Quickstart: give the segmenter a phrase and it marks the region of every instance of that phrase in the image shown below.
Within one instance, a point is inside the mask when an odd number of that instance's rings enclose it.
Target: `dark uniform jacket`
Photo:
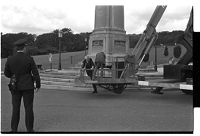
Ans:
[[[4,73],[6,77],[10,78],[14,75],[16,76],[17,82],[17,90],[25,90],[34,89],[34,81],[36,81],[36,88],[40,88],[41,84],[40,83],[40,77],[37,68],[33,59],[33,58],[27,55],[22,52],[18,52],[13,56],[8,57],[7,61],[5,65],[5,68]]]
[[[90,57],[88,63],[86,59],[84,59],[83,63],[82,61],[82,66],[80,67],[84,68],[89,69],[93,67],[94,65],[94,63]]]

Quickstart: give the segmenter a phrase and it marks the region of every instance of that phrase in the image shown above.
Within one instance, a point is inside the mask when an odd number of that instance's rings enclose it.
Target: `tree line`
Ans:
[[[59,31],[58,29],[53,31],[49,33],[45,33],[37,36],[34,34],[29,34],[25,32],[1,34],[1,58],[6,58],[10,55],[12,55],[15,51],[15,49],[14,42],[20,39],[27,38],[28,40],[28,46],[27,44],[28,53],[31,55],[42,55],[50,53],[58,53],[59,51],[59,42],[61,42],[61,52],[71,52],[85,50],[86,46],[87,44],[88,46],[88,40],[84,40],[89,38],[90,33],[86,32],[87,33],[74,34],[72,30],[68,28],[63,28],[61,30],[63,34],[61,38],[59,39],[58,35]]]
[[[29,34],[25,32],[17,33],[13,33],[1,34],[1,58],[6,58],[10,55],[12,55],[15,51],[15,46],[12,44],[16,41],[23,38],[28,38],[28,44],[27,49],[28,47],[28,53],[31,55],[41,55],[51,53],[58,53],[59,51],[59,39],[61,43],[61,52],[70,52],[81,51],[87,49],[88,42],[89,36],[92,33],[90,32],[75,34],[73,32],[70,28],[64,28],[60,30],[63,32],[62,38],[61,36],[60,40],[58,36],[59,31],[58,29],[53,31],[49,33],[45,33],[37,36],[34,34]],[[184,33],[183,31],[177,31],[169,32],[165,31],[163,32],[159,32],[158,34],[158,38],[155,44],[158,45],[162,44],[167,45],[174,45],[175,42],[178,37]],[[137,43],[140,37],[140,34],[129,34],[129,39],[130,47],[133,48]]]
[[[163,44],[163,45],[167,46],[171,46],[176,45],[174,44],[178,41],[179,37],[183,35],[184,33],[184,31],[173,31],[171,32],[165,31],[161,32],[158,32],[158,38],[155,43],[155,45],[159,46]],[[138,41],[141,35],[142,34],[131,34],[130,36],[129,34],[129,39],[131,49],[132,48],[134,48]]]

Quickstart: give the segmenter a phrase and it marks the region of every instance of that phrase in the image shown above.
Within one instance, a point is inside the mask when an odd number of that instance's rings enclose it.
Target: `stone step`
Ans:
[[[93,89],[91,88],[81,87],[67,86],[53,85],[51,85],[41,84],[41,88],[45,89],[56,90],[66,90],[81,91],[93,91]]]
[[[50,72],[52,73],[48,72],[44,72],[46,73],[40,73],[40,75],[52,75],[65,76],[72,76],[79,75],[79,73],[74,73],[76,72],[72,73],[56,73]]]
[[[88,88],[92,88],[92,85],[90,84],[79,83],[75,83],[71,82],[72,83],[68,82],[61,82],[47,81],[41,80],[41,84],[46,85],[53,85],[63,87],[77,87]],[[138,88],[138,86],[137,85],[133,86],[135,85],[127,85],[128,90],[129,89]]]
[[[76,75],[80,73],[80,70],[79,72],[77,71],[78,72],[72,71],[68,71],[70,72],[40,72],[40,74],[46,74],[59,75]]]
[[[67,86],[80,87],[92,87],[92,85],[90,84],[85,84],[78,79],[77,76],[75,79],[75,76],[72,80],[72,78],[68,78],[68,76],[62,77],[52,77],[52,75],[47,74],[44,76],[45,75],[41,76],[41,83],[47,85],[54,85],[65,86],[63,87]],[[132,88],[135,86],[131,85],[128,85],[127,88]],[[85,79],[89,79],[90,78],[86,76]]]
[[[41,87],[41,88],[48,89],[64,90],[70,90],[68,89],[80,91],[83,90],[89,90],[87,91],[92,90],[93,90],[92,86],[90,85],[84,86],[68,85],[70,86],[65,85],[55,84],[43,84],[42,82]],[[143,88],[145,87],[141,87],[130,85],[129,85],[125,88],[128,89],[150,89],[147,87]]]
[[[76,67],[73,67],[69,68],[60,70],[54,69],[47,69],[40,72],[56,73],[74,73],[79,72],[81,68]]]
[[[61,82],[73,82],[74,83],[75,82],[75,78],[61,78],[49,77],[45,77],[41,76],[41,78],[40,76],[41,80],[48,81]]]
[[[69,83],[71,82],[61,82],[47,81],[41,80],[41,84],[50,85],[54,85],[63,86],[67,86],[80,87],[91,87],[91,85],[87,84],[82,84],[84,83],[80,84],[82,83],[78,84],[77,84],[73,82]]]
[[[80,76],[78,74],[76,75],[69,75],[65,74],[64,76],[64,74],[62,75],[56,74],[58,75],[54,74],[50,74],[44,73],[46,74],[40,74],[40,77],[42,77],[46,78],[44,77],[49,78],[56,78],[69,79],[74,79]]]

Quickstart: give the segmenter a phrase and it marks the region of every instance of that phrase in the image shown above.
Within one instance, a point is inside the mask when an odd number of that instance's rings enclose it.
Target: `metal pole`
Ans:
[[[87,40],[89,39],[85,38],[85,57],[86,55],[87,44]]]
[[[155,46],[155,63],[154,70],[157,71],[157,46],[155,44],[154,48]]]
[[[85,48],[85,57],[86,55],[86,46]]]
[[[73,64],[73,60],[72,62],[73,56],[70,56],[71,64]]]
[[[86,46],[85,48],[85,57],[86,55]]]
[[[59,30],[59,37],[58,35],[59,41],[59,63],[58,70],[61,70],[61,33],[60,35],[61,32]]]

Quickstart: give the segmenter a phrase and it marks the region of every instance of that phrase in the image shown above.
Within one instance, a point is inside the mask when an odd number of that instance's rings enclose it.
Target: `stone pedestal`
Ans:
[[[129,49],[129,39],[127,35],[126,37],[126,32],[124,29],[124,7],[122,6],[96,6],[95,11],[95,26],[93,31],[91,35],[90,36],[89,41],[88,56],[89,56],[94,59],[96,54],[97,53],[103,51],[106,55],[106,63],[111,63],[113,58],[126,55]]]

